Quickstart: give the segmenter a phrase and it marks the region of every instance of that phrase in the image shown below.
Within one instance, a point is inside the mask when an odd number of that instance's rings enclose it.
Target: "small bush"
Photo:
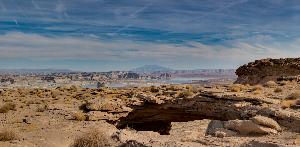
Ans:
[[[266,87],[273,88],[277,86],[277,83],[273,81],[269,81],[263,85]]]
[[[150,91],[153,93],[155,93],[159,92],[159,88],[154,86],[151,86]]]
[[[190,90],[194,87],[191,85],[187,85],[184,87],[188,90]]]
[[[43,105],[39,105],[37,108],[37,112],[43,112],[49,109],[49,106],[45,104]]]
[[[88,119],[87,118],[85,114],[81,112],[76,112],[73,117],[74,117],[74,120],[80,121],[84,121]]]
[[[192,96],[194,94],[190,91],[183,91],[179,92],[177,97],[180,98],[184,98]]]
[[[280,86],[284,86],[288,84],[288,82],[286,81],[281,81],[278,83]]]
[[[6,113],[10,110],[15,110],[16,106],[14,103],[7,103],[3,105],[0,109],[0,113]]]
[[[260,85],[256,85],[249,91],[256,93],[258,93],[258,91],[262,91],[263,89],[264,88]]]
[[[275,93],[279,93],[283,91],[282,88],[278,88],[274,89],[274,91]]]
[[[300,91],[297,91],[289,95],[286,99],[289,100],[293,100],[300,99]]]
[[[18,137],[16,133],[15,132],[6,130],[7,131],[0,132],[0,141],[5,141],[18,140]]]
[[[244,90],[244,86],[240,84],[235,84],[229,87],[229,88],[231,92],[239,92],[243,90]]]
[[[111,143],[107,135],[106,136],[103,132],[97,131],[91,131],[75,139],[73,143],[70,147],[107,147],[111,146]]]
[[[295,105],[296,105],[296,101],[294,100],[283,100],[281,103],[282,108],[289,108]]]

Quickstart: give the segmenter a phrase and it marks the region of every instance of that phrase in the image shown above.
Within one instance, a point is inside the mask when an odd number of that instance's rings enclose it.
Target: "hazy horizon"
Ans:
[[[69,0],[0,0],[0,69],[67,69],[85,71],[98,71],[129,70],[143,65],[156,64],[175,69],[233,69],[250,61],[263,58],[297,57],[300,53],[299,47],[300,43],[300,1],[294,0],[221,0],[215,1],[205,0],[201,1],[193,0],[174,1],[170,0],[128,0],[124,1],[118,0],[113,1],[105,0]]]

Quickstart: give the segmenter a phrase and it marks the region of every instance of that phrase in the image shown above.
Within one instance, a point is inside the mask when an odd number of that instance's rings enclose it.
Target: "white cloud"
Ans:
[[[139,60],[151,59],[164,61],[165,60],[171,61],[180,60],[198,59],[210,61],[214,60],[229,61],[227,60],[242,62],[260,58],[273,57],[277,58],[282,57],[293,57],[300,54],[300,50],[296,49],[300,45],[300,41],[297,40],[285,46],[290,48],[287,50],[281,49],[286,45],[282,44],[279,46],[254,43],[236,42],[232,42],[231,47],[219,45],[207,45],[196,42],[188,42],[187,45],[165,44],[151,42],[147,42],[123,40],[119,40],[111,41],[87,38],[65,37],[48,37],[35,34],[27,34],[14,32],[16,33],[9,33],[4,35],[0,35],[0,58],[11,58],[46,59],[86,59],[114,61],[134,59]]]

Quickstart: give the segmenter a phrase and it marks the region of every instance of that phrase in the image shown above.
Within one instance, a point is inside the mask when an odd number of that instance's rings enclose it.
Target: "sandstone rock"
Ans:
[[[278,123],[274,120],[270,118],[259,115],[256,116],[251,119],[254,123],[255,123],[259,125],[261,125],[277,130],[277,131],[281,131],[281,128]]]
[[[212,120],[208,125],[206,132],[206,135],[214,135],[214,134],[218,128],[224,128],[224,123],[222,121],[216,120]]]
[[[238,135],[236,134],[238,133],[224,128],[217,128],[214,133],[213,135],[216,137],[222,138],[225,137],[230,137]]]
[[[239,132],[240,134],[247,135],[255,135],[272,134],[276,134],[277,132],[277,131],[271,128],[268,128],[254,123],[250,120],[231,120],[226,122],[225,123],[224,125],[226,129],[228,129],[233,130]]]
[[[276,81],[282,77],[292,76],[296,76],[300,75],[300,58],[288,58],[284,59],[268,59],[256,60],[255,62],[251,62],[238,68],[236,71],[236,73],[238,76],[236,83],[245,84],[252,84],[252,85],[260,83],[265,83],[269,81]]]

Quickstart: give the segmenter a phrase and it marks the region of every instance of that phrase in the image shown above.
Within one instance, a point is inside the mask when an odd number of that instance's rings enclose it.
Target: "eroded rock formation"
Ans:
[[[245,84],[253,84],[251,85],[265,83],[269,81],[276,81],[281,79],[284,80],[297,80],[300,78],[297,78],[300,73],[300,58],[288,58],[284,59],[268,59],[256,60],[255,62],[251,62],[238,68],[236,71],[236,73],[238,77],[236,83]]]

